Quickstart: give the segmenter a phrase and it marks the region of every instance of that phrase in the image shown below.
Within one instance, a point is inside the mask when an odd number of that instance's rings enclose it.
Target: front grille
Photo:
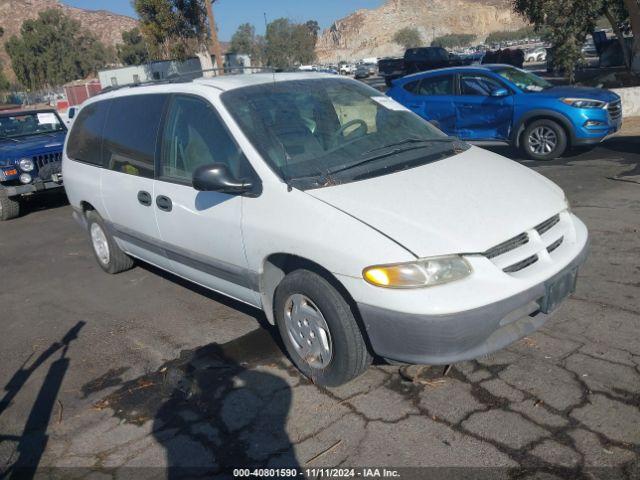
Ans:
[[[543,222],[535,227],[535,230],[541,235],[548,231],[552,228],[557,224],[559,223],[560,219],[560,218],[559,214],[554,216]]]
[[[607,108],[609,113],[609,115],[612,120],[616,120],[622,116],[622,107],[621,100],[616,100],[616,101],[609,103]]]
[[[555,250],[563,243],[564,237],[560,237],[560,238],[548,246],[547,249],[548,253],[552,253]]]
[[[42,167],[51,163],[57,162],[61,162],[62,158],[62,152],[55,152],[57,153],[52,153],[37,155],[32,158],[35,164],[37,165],[38,169],[42,168]]]
[[[527,233],[525,232],[502,243],[490,249],[483,253],[484,256],[490,259],[498,256],[508,252],[528,243],[529,237]]]
[[[537,254],[535,254],[503,269],[504,273],[513,273],[524,269],[533,264],[537,262],[539,258]]]

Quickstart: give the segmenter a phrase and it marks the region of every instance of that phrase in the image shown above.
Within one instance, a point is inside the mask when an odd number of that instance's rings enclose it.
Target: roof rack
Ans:
[[[205,73],[213,73],[212,77],[218,77],[218,72],[222,72],[226,75],[232,75],[245,74],[244,70],[249,70],[253,73],[257,73],[256,71],[267,73],[276,73],[276,69],[269,67],[246,67],[240,66],[236,67],[217,68],[196,70],[188,72],[174,73],[164,79],[152,80],[115,86],[108,86],[101,90],[97,95],[99,95],[127,88],[135,88],[144,86],[157,85],[180,83],[188,83],[200,78],[205,78]]]

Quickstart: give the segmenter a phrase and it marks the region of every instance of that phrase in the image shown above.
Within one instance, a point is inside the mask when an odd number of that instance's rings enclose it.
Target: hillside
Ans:
[[[340,60],[354,60],[370,57],[381,57],[401,54],[403,49],[393,42],[393,37],[397,31],[405,27],[414,27],[419,30],[427,46],[434,37],[449,33],[476,33],[480,42],[492,31],[503,30],[515,30],[525,25],[524,21],[512,11],[510,0],[388,0],[380,8],[359,10],[343,19],[337,21],[329,28],[324,31],[318,42],[317,51],[319,62],[336,62]]]
[[[10,60],[4,48],[4,43],[13,35],[18,35],[23,22],[28,19],[37,18],[38,12],[51,8],[60,9],[69,16],[79,21],[83,27],[94,33],[105,45],[114,45],[122,41],[121,36],[122,32],[133,28],[138,24],[135,19],[105,11],[91,11],[67,6],[62,4],[57,0],[0,0],[0,26],[5,29],[4,35],[0,40],[0,59],[3,63],[5,71],[10,78],[14,78],[10,66]]]

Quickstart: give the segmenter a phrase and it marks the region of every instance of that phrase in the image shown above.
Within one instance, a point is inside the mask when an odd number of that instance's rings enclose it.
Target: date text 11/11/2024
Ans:
[[[293,468],[263,468],[259,469],[234,469],[233,474],[234,478],[245,478],[249,477],[266,478],[295,478],[297,477],[310,478],[400,478],[400,474],[398,470],[385,468],[361,468],[357,469],[351,468],[307,468],[300,470]]]

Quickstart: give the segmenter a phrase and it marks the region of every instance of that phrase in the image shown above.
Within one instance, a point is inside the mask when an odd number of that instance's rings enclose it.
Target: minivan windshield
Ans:
[[[553,85],[549,82],[538,76],[529,72],[513,67],[502,67],[494,70],[494,72],[513,83],[526,92],[538,92],[552,87]]]
[[[349,80],[319,78],[268,83],[231,90],[222,95],[223,102],[249,139],[272,169],[288,183],[302,189],[323,187],[378,176],[440,160],[466,150],[469,146],[442,133],[430,124],[379,92],[361,83]]]
[[[33,135],[61,132],[66,130],[56,113],[46,111],[42,112],[16,113],[9,115],[4,115],[0,116],[0,139],[23,137]]]

